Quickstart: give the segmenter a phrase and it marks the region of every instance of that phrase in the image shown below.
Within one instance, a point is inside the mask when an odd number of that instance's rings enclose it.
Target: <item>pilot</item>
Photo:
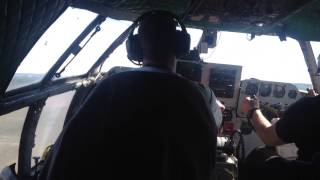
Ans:
[[[130,179],[193,180],[209,180],[212,176],[215,163],[216,133],[216,127],[212,125],[213,118],[206,101],[196,85],[184,78],[174,73],[176,57],[183,52],[188,51],[190,40],[185,28],[176,16],[166,11],[153,11],[145,14],[133,22],[139,26],[138,34],[130,37],[127,46],[128,56],[138,56],[142,53],[143,67],[139,69],[116,74],[101,81],[72,119],[67,123],[52,150],[41,174],[40,179],[54,180],[69,179],[99,179],[126,180]],[[176,30],[177,22],[181,25],[182,31]],[[135,47],[130,47],[132,42]],[[141,48],[142,52],[136,52]]]
[[[259,148],[253,151],[247,158],[246,166],[247,170],[246,174],[248,179],[288,179],[292,180],[299,179],[320,179],[319,170],[320,172],[320,143],[317,142],[320,137],[319,129],[320,127],[320,113],[319,109],[320,103],[320,96],[312,92],[308,94],[315,97],[305,97],[299,100],[288,108],[280,119],[272,125],[265,117],[260,110],[259,99],[247,97],[242,104],[242,111],[247,113],[256,132],[263,142],[268,146],[276,146],[288,143],[295,143],[298,148],[298,156],[297,160],[288,160],[281,157],[274,152],[269,151],[266,149]]]
[[[223,120],[223,116],[222,114],[225,109],[224,103],[223,105],[222,102],[218,100],[213,91],[210,87],[201,83],[198,83],[199,88],[200,90],[204,95],[208,102],[210,106],[211,111],[213,115],[215,121],[214,124],[219,130],[222,126]]]

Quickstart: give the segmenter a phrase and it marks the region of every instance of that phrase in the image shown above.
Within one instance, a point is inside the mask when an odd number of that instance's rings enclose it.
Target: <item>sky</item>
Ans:
[[[241,79],[256,78],[262,80],[297,83],[311,83],[305,62],[301,50],[297,41],[288,37],[286,42],[281,42],[278,37],[272,36],[257,36],[252,41],[248,41],[247,34],[227,32],[219,32],[218,36],[217,47],[209,50],[209,53],[200,55],[205,62],[226,64],[239,65],[243,66]],[[18,69],[16,73],[22,73],[45,74],[70,44],[81,32],[96,16],[97,14],[84,10],[69,8],[48,30],[39,40],[26,57]],[[108,18],[101,26],[101,31],[97,33],[70,64],[62,75],[64,77],[81,74],[85,73],[98,58],[106,49],[132,22],[113,20]],[[114,66],[126,66],[135,67],[132,63],[127,60],[125,47],[123,43],[107,60],[104,64],[103,71],[107,71]],[[191,49],[196,46],[201,36],[202,30],[194,29],[187,29],[191,36]],[[316,56],[320,55],[320,43],[311,42]]]

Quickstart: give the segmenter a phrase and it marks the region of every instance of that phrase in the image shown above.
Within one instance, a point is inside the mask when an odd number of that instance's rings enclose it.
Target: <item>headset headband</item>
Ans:
[[[134,30],[138,27],[140,22],[144,19],[144,17],[156,14],[165,16],[170,17],[173,19],[175,19],[178,23],[182,30],[182,32],[188,33],[187,32],[185,25],[184,25],[179,18],[179,17],[172,13],[168,11],[160,10],[151,10],[153,11],[149,11],[143,14],[136,19],[133,24],[132,29],[130,34],[133,34]]]
[[[176,29],[175,30],[176,34],[175,35],[176,39],[175,40],[175,53],[177,57],[179,57],[189,52],[190,48],[190,36],[187,32],[186,28],[184,25],[176,15],[170,12],[162,10],[153,10],[155,11],[150,11],[145,13],[136,19],[130,27],[129,36],[126,42],[126,46],[128,55],[127,56],[129,60],[135,64],[141,64],[143,60],[143,53],[141,48],[139,34],[135,35],[133,34],[135,29],[137,28],[146,16],[153,16],[166,17],[174,22],[175,21],[178,23],[181,28],[181,31]]]

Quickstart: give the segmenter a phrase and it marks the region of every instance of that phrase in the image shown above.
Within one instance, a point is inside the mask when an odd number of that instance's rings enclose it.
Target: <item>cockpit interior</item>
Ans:
[[[175,13],[182,19],[189,31],[194,31],[198,38],[191,37],[192,46],[189,53],[177,60],[176,72],[184,77],[209,87],[225,108],[222,113],[222,125],[218,127],[216,179],[239,179],[238,170],[241,162],[253,149],[264,144],[258,136],[248,119],[248,114],[241,112],[241,104],[245,98],[255,96],[259,98],[261,110],[271,123],[277,121],[290,106],[307,95],[307,88],[298,87],[298,84],[260,79],[255,77],[243,78],[245,68],[240,65],[204,61],[202,56],[218,46],[219,32],[245,33],[249,42],[260,36],[277,37],[281,42],[291,38],[299,44],[300,55],[304,58],[306,72],[311,83],[309,87],[320,93],[320,58],[314,53],[310,42],[320,42],[320,0],[238,0],[179,0],[175,1],[163,0],[154,1],[104,0],[49,0],[45,1],[33,0],[26,1],[6,0],[0,2],[0,180],[31,179],[37,178],[52,148],[68,120],[77,112],[92,90],[103,80],[115,74],[139,68],[141,64],[132,64],[124,53],[125,43],[133,27],[132,21],[147,11],[159,9]],[[297,159],[297,148],[293,143],[275,147],[277,153],[288,159]],[[284,71],[291,67],[283,67]]]

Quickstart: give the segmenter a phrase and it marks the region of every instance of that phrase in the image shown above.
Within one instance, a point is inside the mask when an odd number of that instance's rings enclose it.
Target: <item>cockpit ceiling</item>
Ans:
[[[237,32],[252,33],[256,35],[269,34],[284,36],[289,36],[297,39],[304,40],[320,41],[320,0],[73,0],[73,6],[94,11],[100,14],[104,14],[116,19],[128,20],[132,20],[140,14],[147,11],[157,9],[162,9],[172,11],[184,18],[186,26],[204,29],[214,29]]]

